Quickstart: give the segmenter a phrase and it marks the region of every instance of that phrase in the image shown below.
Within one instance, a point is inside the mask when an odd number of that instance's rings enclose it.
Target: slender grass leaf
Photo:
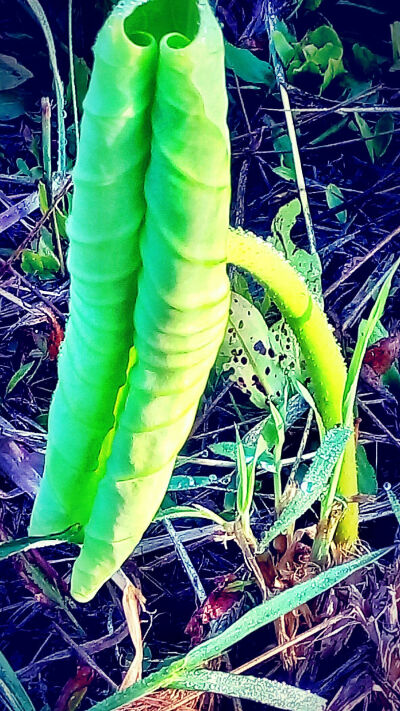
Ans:
[[[304,478],[299,490],[272,526],[264,535],[259,547],[260,552],[264,551],[271,541],[278,535],[285,532],[299,517],[305,513],[322,494],[337,462],[344,451],[347,442],[351,434],[351,428],[337,427],[328,431],[320,447],[317,451],[313,461]]]
[[[395,71],[400,70],[400,21],[394,21],[390,26],[391,32],[391,36],[393,55],[393,63],[391,67],[390,66],[390,71]]]
[[[185,674],[169,686],[173,688],[204,691],[253,701],[286,711],[323,711],[326,707],[326,701],[322,698],[315,694],[281,682],[250,676],[244,676],[228,673],[203,669],[199,669]]]
[[[366,350],[373,331],[376,325],[383,313],[390,290],[393,277],[400,263],[400,257],[391,268],[380,290],[368,319],[360,327],[357,341],[350,365],[346,382],[343,401],[343,409],[344,423],[348,426],[352,426],[353,416],[353,411],[359,376]]]
[[[300,394],[311,408],[315,416],[321,443],[326,433],[326,430],[322,420],[322,418],[313,397],[307,388],[299,381],[297,381],[296,386]]]
[[[162,667],[128,689],[114,694],[107,699],[95,705],[91,711],[113,711],[162,687],[168,687],[180,678],[183,673],[193,671],[209,660],[221,655],[231,647],[262,627],[326,591],[360,569],[375,562],[393,548],[389,547],[362,556],[349,562],[322,572],[314,578],[288,589],[250,610],[223,632],[193,648],[186,656]]]
[[[212,521],[225,528],[228,522],[211,510],[200,505],[196,504],[192,506],[183,506],[169,507],[164,509],[160,509],[152,521],[157,521],[166,518],[172,519],[181,518],[204,518]]]
[[[400,525],[400,502],[394,491],[393,491],[390,482],[385,482],[384,486],[390,505],[399,525]]]
[[[13,375],[10,379],[7,385],[5,393],[9,394],[23,379],[30,371],[34,365],[34,361],[29,361],[31,362],[26,363],[19,368]]]
[[[51,546],[67,542],[74,543],[78,543],[80,540],[82,528],[78,523],[61,532],[43,536],[29,536],[4,542],[0,544],[0,561],[14,555],[21,553],[33,548],[39,548]]]
[[[4,705],[5,711],[35,711],[35,707],[18,678],[16,674],[1,651],[0,651],[0,700]]]

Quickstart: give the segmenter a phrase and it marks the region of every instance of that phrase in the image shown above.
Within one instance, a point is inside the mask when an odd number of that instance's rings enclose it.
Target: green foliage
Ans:
[[[54,251],[52,241],[52,234],[44,227],[42,227],[36,249],[26,249],[22,251],[21,266],[25,273],[34,275],[41,279],[52,279],[60,268],[60,262]]]
[[[400,257],[391,268],[377,296],[373,307],[367,320],[360,325],[356,346],[351,361],[347,377],[343,401],[343,407],[344,421],[347,426],[351,426],[353,419],[353,413],[359,375],[367,347],[371,336],[377,323],[382,316],[391,285],[392,280],[395,273],[400,264]]]
[[[391,33],[392,48],[393,58],[393,63],[389,71],[396,71],[400,70],[400,21],[396,21],[390,25]]]
[[[33,74],[26,68],[19,63],[17,61],[14,57],[3,54],[0,54],[0,91],[4,91],[14,89],[29,79],[33,77]]]
[[[385,482],[384,487],[389,500],[390,505],[399,525],[400,525],[400,501],[393,490],[389,482]]]
[[[69,542],[73,543],[79,541],[81,537],[81,527],[76,524],[63,531],[45,536],[29,536],[0,543],[0,561],[14,555],[27,551],[33,548],[38,548],[57,545],[62,542]]]
[[[351,122],[349,127],[353,128],[357,127],[361,135],[365,140],[365,145],[372,163],[383,156],[387,150],[390,144],[394,127],[393,115],[389,113],[384,113],[376,122],[373,130],[365,119],[358,113],[354,112],[355,124]]]
[[[6,395],[13,391],[13,390],[24,378],[31,370],[34,364],[34,361],[29,361],[21,366],[13,375],[10,379],[8,383],[5,391]]]
[[[25,112],[24,98],[22,93],[18,88],[28,80],[33,77],[32,73],[12,56],[0,54],[0,121],[8,121],[16,118]]]
[[[326,704],[325,700],[315,694],[281,682],[245,675],[241,675],[205,669],[201,669],[186,673],[170,685],[171,688],[193,690],[201,690],[212,693],[216,693],[231,697],[245,699],[287,711],[324,711]]]
[[[326,188],[325,191],[327,203],[329,208],[334,208],[342,204],[344,200],[343,198],[343,194],[340,188],[331,182]],[[335,213],[336,218],[339,222],[343,224],[347,221],[347,211],[346,210]]]
[[[10,665],[2,652],[0,652],[0,701],[3,705],[4,711],[35,711],[35,707],[18,678],[16,674]]]
[[[244,392],[250,396],[250,400],[259,408],[265,409],[268,404],[270,398],[278,401],[282,398],[285,379],[282,371],[279,365],[277,356],[271,345],[271,339],[268,328],[263,317],[256,307],[238,294],[232,293],[231,303],[227,329],[223,343],[219,352],[219,359],[223,359],[223,370],[228,371],[230,377]]]
[[[358,481],[358,492],[363,495],[374,496],[377,494],[378,490],[377,477],[375,469],[371,464],[368,459],[366,451],[363,445],[358,444],[356,450],[357,477]]]
[[[233,70],[236,75],[245,81],[254,84],[264,84],[269,87],[275,83],[275,76],[272,67],[268,62],[261,60],[249,50],[245,48],[238,48],[231,44],[225,40],[225,61],[226,65],[229,69]]]
[[[236,457],[237,479],[237,511],[244,535],[250,542],[253,538],[250,523],[250,512],[252,507],[255,485],[255,478],[256,466],[260,455],[265,449],[265,443],[261,434],[259,437],[256,448],[251,458],[250,463],[247,463],[244,448],[237,429],[236,430]]]
[[[322,25],[306,34],[300,42],[295,41],[284,24],[280,22],[280,28],[273,33],[273,40],[276,51],[285,68],[288,81],[297,85],[304,78],[319,90],[320,95],[328,87],[335,78],[345,73],[343,62],[343,48],[341,40],[333,28],[327,25]]]
[[[264,535],[259,548],[261,552],[265,550],[271,541],[280,534],[285,532],[312,506],[315,501],[321,497],[339,458],[343,453],[351,432],[350,428],[338,427],[328,431],[315,455],[312,463],[304,477],[301,485],[295,496],[285,508],[273,525]]]
[[[288,133],[282,132],[282,128],[277,130],[279,131],[273,130],[273,135],[276,134],[273,140],[273,145],[274,149],[280,156],[280,166],[276,167],[271,167],[271,170],[281,178],[288,181],[296,181],[296,176],[291,143]]]
[[[228,628],[216,636],[209,639],[190,650],[186,656],[163,666],[159,670],[154,672],[124,691],[116,693],[93,707],[91,711],[115,711],[122,706],[142,697],[160,688],[166,688],[175,684],[187,674],[201,667],[208,661],[219,656],[252,633],[288,613],[339,583],[353,573],[375,562],[390,551],[389,547],[362,556],[342,565],[323,571],[314,578],[288,589],[263,603],[258,605],[247,612]]]

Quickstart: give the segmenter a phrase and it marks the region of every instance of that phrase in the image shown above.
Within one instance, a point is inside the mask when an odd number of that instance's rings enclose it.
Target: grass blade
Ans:
[[[271,541],[278,535],[286,531],[300,516],[304,514],[321,495],[327,483],[338,460],[343,453],[351,432],[351,428],[337,427],[328,431],[321,445],[315,455],[313,462],[304,478],[301,487],[294,498],[287,506],[272,526],[264,535],[260,545],[260,552],[264,551]]]
[[[0,544],[0,561],[14,555],[21,553],[33,548],[39,548],[49,546],[53,546],[64,542],[76,543],[80,542],[80,535],[82,527],[77,524],[61,532],[42,536],[29,536],[4,542]]]
[[[367,554],[342,565],[326,570],[315,577],[283,592],[250,610],[230,626],[227,630],[195,647],[184,657],[164,666],[123,692],[117,692],[105,700],[95,705],[91,711],[115,711],[122,706],[151,693],[157,689],[170,686],[180,679],[184,673],[193,671],[209,660],[218,656],[253,632],[289,612],[342,581],[351,574],[376,561],[392,549],[389,547]]]
[[[360,329],[356,345],[350,365],[346,382],[343,401],[343,411],[344,423],[348,426],[352,426],[353,418],[353,411],[357,388],[359,376],[363,361],[370,337],[377,323],[382,316],[388,295],[390,291],[392,279],[400,263],[400,257],[391,268],[380,290],[370,314],[367,320]]]
[[[17,676],[5,657],[0,651],[0,702],[3,704],[6,711],[35,711],[33,704]]]
[[[322,711],[326,708],[326,701],[322,698],[315,694],[281,682],[246,675],[241,676],[230,673],[202,669],[186,673],[175,682],[169,685],[173,688],[203,691],[221,694],[227,696],[251,700],[285,711]]]

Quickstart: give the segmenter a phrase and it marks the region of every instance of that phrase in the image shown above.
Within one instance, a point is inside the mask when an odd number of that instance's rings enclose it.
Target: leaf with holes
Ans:
[[[285,377],[279,365],[275,351],[271,348],[270,334],[263,317],[257,309],[245,299],[233,292],[227,329],[220,353],[226,360],[222,369],[229,372],[229,376],[240,388],[244,392],[250,396],[250,400],[259,408],[265,409],[269,401],[269,397],[278,402],[282,399],[285,383]]]

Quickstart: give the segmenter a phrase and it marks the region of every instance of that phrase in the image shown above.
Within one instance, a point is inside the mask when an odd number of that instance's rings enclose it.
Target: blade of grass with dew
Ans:
[[[399,525],[400,525],[400,502],[395,493],[392,489],[390,482],[385,482],[383,486],[388,498],[390,505]]]
[[[253,608],[246,613],[223,632],[191,649],[186,656],[165,665],[128,689],[114,694],[92,707],[91,711],[115,711],[122,706],[149,694],[160,688],[166,688],[178,680],[184,673],[193,671],[209,660],[219,656],[235,644],[254,632],[283,615],[288,613],[339,583],[353,573],[375,562],[390,551],[393,547],[388,547],[362,556],[342,565],[326,570],[315,577],[283,592]]]
[[[194,671],[187,673],[170,685],[170,688],[204,691],[258,702],[285,711],[324,711],[326,704],[326,700],[313,693],[282,682],[247,675],[242,676],[231,673],[201,669]]]
[[[35,711],[35,707],[18,678],[16,674],[5,657],[0,651],[0,700],[4,705],[5,711]]]
[[[79,541],[82,527],[76,524],[63,531],[49,535],[39,536],[29,536],[0,543],[0,560],[3,560],[14,555],[27,551],[31,549],[52,546],[67,542],[74,543]]]
[[[256,465],[259,457],[265,448],[265,442],[261,433],[259,436],[255,451],[249,464],[246,463],[246,458],[244,448],[237,427],[236,429],[237,457],[237,476],[238,480],[237,495],[237,509],[245,537],[249,540],[254,540],[251,530],[250,521],[250,513],[253,501],[255,482]]]
[[[38,0],[26,0],[39,23],[45,36],[46,42],[48,47],[50,64],[53,74],[56,97],[57,109],[58,141],[58,162],[57,169],[60,175],[64,175],[66,171],[66,141],[64,115],[64,89],[58,67],[54,40],[50,26],[43,8]]]
[[[350,428],[338,427],[329,430],[315,455],[313,462],[304,478],[300,488],[293,499],[287,506],[272,526],[264,535],[259,547],[260,552],[264,551],[271,541],[278,535],[285,532],[297,519],[307,511],[322,494],[337,462],[343,453],[352,431]]]
[[[169,507],[165,509],[160,509],[152,521],[158,521],[167,518],[171,519],[180,518],[204,518],[212,521],[224,528],[230,524],[213,511],[200,505],[196,504],[192,506],[183,506]]]
[[[400,257],[392,267],[389,272],[376,299],[375,303],[366,322],[360,330],[355,348],[350,365],[346,382],[343,401],[343,409],[344,421],[346,425],[352,425],[353,411],[359,376],[363,361],[370,337],[377,323],[383,314],[385,305],[389,294],[393,277],[400,264]]]
[[[354,408],[359,376],[370,337],[378,321],[382,316],[390,290],[392,279],[400,263],[400,257],[391,268],[379,292],[374,305],[366,322],[359,334],[348,372],[343,397],[343,424],[353,428]],[[349,442],[349,446],[344,456],[342,467],[336,470],[330,484],[328,494],[321,507],[321,518],[326,517],[331,508],[336,494],[343,497],[348,498],[358,491],[358,486],[354,492],[353,484],[348,475],[349,471],[346,462],[346,456],[352,447],[355,453],[355,442]],[[351,502],[346,509],[336,529],[335,540],[346,545],[354,540],[353,532],[356,527],[355,522],[357,515],[357,505]]]

